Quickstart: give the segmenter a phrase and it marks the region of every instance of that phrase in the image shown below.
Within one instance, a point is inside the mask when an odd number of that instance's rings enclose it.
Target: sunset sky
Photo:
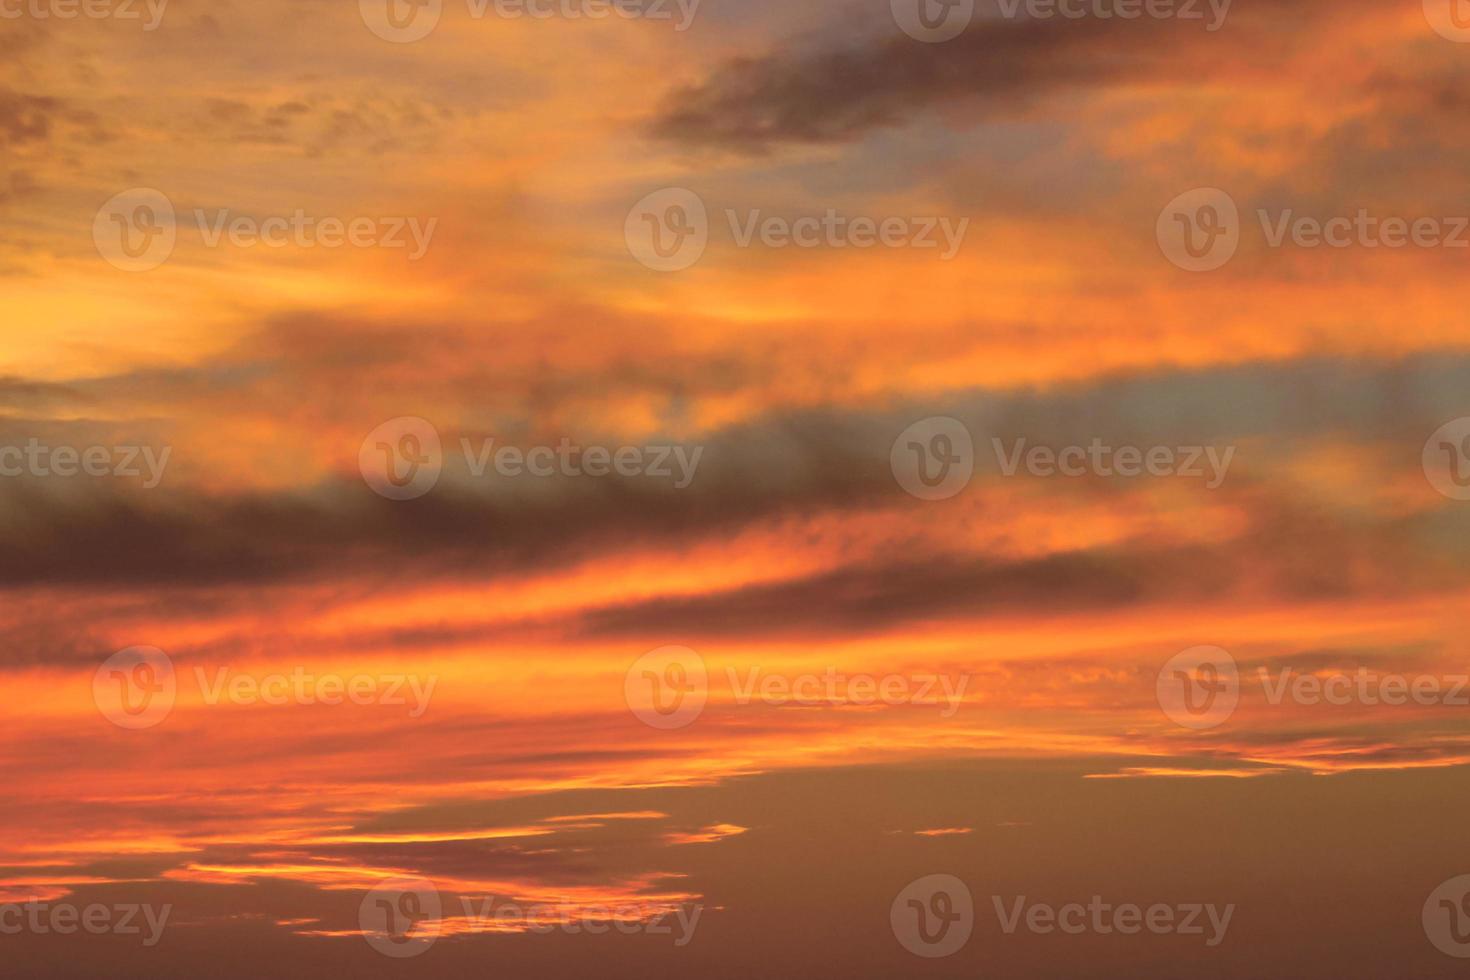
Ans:
[[[853,977],[1444,977],[1464,975],[1470,932],[1437,933],[1441,885],[1470,872],[1463,806],[1470,782],[1470,327],[1467,322],[1470,11],[1458,0],[1236,0],[1217,16],[1104,16],[1129,0],[1063,0],[1081,16],[1038,16],[1036,0],[984,0],[953,38],[915,38],[907,0],[663,0],[645,16],[573,16],[598,0],[539,0],[542,17],[461,0],[97,0],[109,16],[62,16],[70,0],[0,0],[0,779],[0,960],[23,977]],[[1223,942],[1187,935],[1005,932],[992,901],[1085,902],[1234,905]],[[974,937],[952,954],[915,953],[889,918],[906,886],[935,873],[959,878],[974,897]],[[161,938],[6,928],[3,904],[168,906]],[[432,942],[384,954],[363,919],[377,888],[429,883],[443,907]],[[1443,241],[1313,243],[1296,225],[1359,216],[1431,223]],[[1207,232],[1227,200],[1231,254],[1196,272],[1168,229]],[[1091,447],[1168,450],[1168,473],[1100,466]],[[1223,683],[1239,703],[1204,721],[1189,698]],[[948,456],[963,471],[935,490],[924,467]],[[533,929],[547,915],[628,929]],[[1025,454],[1036,447],[1078,463],[1070,475]],[[854,218],[894,234],[862,245]]]

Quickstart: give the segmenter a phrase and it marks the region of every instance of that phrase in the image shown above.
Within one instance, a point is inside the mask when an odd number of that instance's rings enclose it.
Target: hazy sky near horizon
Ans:
[[[69,15],[66,0],[0,0],[0,678],[8,695],[0,721],[0,952],[31,976],[477,975],[508,967],[552,977],[586,972],[885,976],[1448,976],[1461,962],[1433,941],[1441,885],[1470,870],[1455,818],[1469,756],[1470,329],[1465,326],[1469,25],[1454,0],[1158,2],[1171,16],[1112,17],[1127,1],[1042,3],[666,1],[627,17],[588,1],[467,1],[87,0],[106,16]],[[990,905],[1023,894],[1034,900],[1234,904],[1233,926],[1216,947],[1187,936],[1005,933]],[[975,938],[946,958],[911,954],[889,912],[902,888],[935,873],[960,878],[974,895]],[[161,941],[7,928],[5,903],[168,905]],[[429,881],[445,907],[432,948],[380,956],[359,915],[380,885]],[[628,925],[598,936],[533,929],[540,914]],[[1470,956],[1451,902],[1442,939]],[[527,914],[471,915],[488,900]]]

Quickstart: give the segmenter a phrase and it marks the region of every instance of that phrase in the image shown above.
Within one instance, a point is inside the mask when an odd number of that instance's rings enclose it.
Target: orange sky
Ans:
[[[1453,964],[1418,933],[1419,902],[1470,859],[1429,810],[1453,796],[1469,759],[1467,634],[1469,502],[1444,491],[1470,403],[1461,247],[1272,246],[1270,219],[1470,216],[1460,172],[1470,141],[1460,92],[1469,54],[1429,2],[1237,1],[1218,31],[1181,19],[1012,19],[985,1],[961,35],[933,44],[904,35],[889,4],[701,0],[688,24],[644,18],[505,17],[447,0],[432,32],[406,43],[374,34],[375,1],[295,4],[169,1],[157,21],[19,14],[0,23],[0,589],[4,589],[0,902],[150,901],[174,906],[165,942],[147,951],[112,937],[0,936],[31,976],[115,961],[118,976],[190,975],[245,949],[232,969],[482,976],[477,949],[542,976],[587,967],[739,976],[772,961],[881,977],[930,968],[947,977],[1027,961],[1038,975],[1184,975],[1175,947],[1066,943],[930,961],[906,956],[884,925],[892,892],[932,871],[995,876],[1015,893],[1181,892],[1241,901],[1243,935],[1188,975],[1374,968],[1438,977]],[[1338,921],[1280,905],[1281,852],[1201,859],[1192,879],[1149,860],[1173,851],[1179,813],[1297,839],[1320,862],[1337,843],[1361,850],[1311,888],[1323,902],[1364,894]],[[1011,448],[1093,445],[1230,453],[1218,476],[1006,473]],[[742,223],[831,213],[963,230],[953,248],[741,243]],[[1166,203],[1192,188],[1219,188],[1239,208],[1237,251],[1215,271],[1184,272],[1155,233]],[[434,949],[396,963],[376,955],[357,916],[379,885],[430,880],[447,906]],[[1190,728],[1160,706],[1160,670],[1197,646],[1229,653],[1239,705],[1217,725]],[[906,431],[938,417],[969,433],[971,477],[941,500],[905,491]],[[649,268],[635,205],[673,187],[705,210],[703,254],[676,272]],[[34,444],[106,451],[107,475],[4,470]],[[371,470],[380,450],[404,464],[430,434],[432,483],[395,500]],[[583,471],[505,474],[492,453],[579,446]],[[147,269],[109,234],[162,216],[173,244]],[[534,928],[561,916],[640,925],[590,948]],[[665,455],[673,472],[587,472],[588,448]],[[708,945],[656,942],[649,923],[699,910]],[[1341,704],[1303,696],[1291,678],[1365,678]],[[1365,697],[1388,678],[1441,685],[1403,704]],[[227,229],[287,228],[300,215],[315,229],[270,245]],[[325,243],[324,220],[405,241]],[[168,703],[146,718],[125,706],[157,682]],[[813,937],[782,925],[801,901],[815,907]],[[1339,957],[1299,963],[1302,946],[1334,942]],[[1383,922],[1381,960],[1354,946]],[[689,684],[702,709],[661,701]]]

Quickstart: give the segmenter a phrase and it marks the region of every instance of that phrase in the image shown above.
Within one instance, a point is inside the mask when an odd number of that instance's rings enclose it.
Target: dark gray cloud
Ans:
[[[1280,71],[1294,50],[1294,41],[1318,29],[1327,6],[1319,0],[1297,0],[1254,9],[1237,3],[1221,30],[1208,33],[1200,20],[1158,19],[1000,17],[994,3],[953,40],[931,44],[916,41],[896,30],[857,42],[836,42],[824,49],[774,52],[734,59],[716,68],[703,82],[672,92],[650,126],[653,134],[685,144],[761,152],[781,143],[825,143],[855,140],[873,129],[911,123],[917,112],[946,107],[948,120],[1014,118],[1056,94],[1084,95],[1114,86],[1191,85],[1237,82]]]

